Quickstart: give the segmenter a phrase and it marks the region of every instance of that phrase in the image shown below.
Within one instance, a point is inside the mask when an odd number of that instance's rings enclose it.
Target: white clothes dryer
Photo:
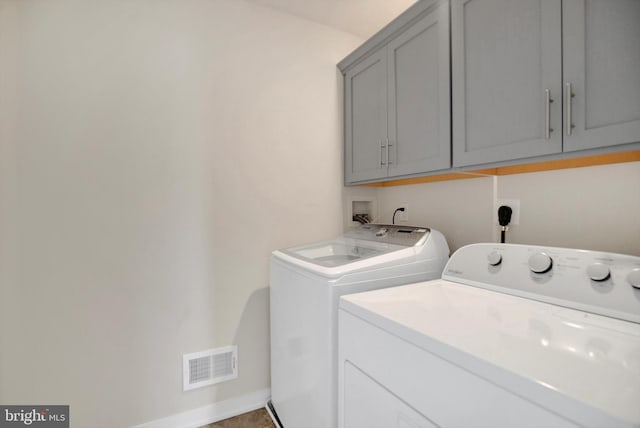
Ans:
[[[337,321],[338,299],[342,295],[432,279],[440,277],[449,255],[448,243],[440,232],[428,228],[393,225],[365,224],[335,239],[273,252],[271,259],[270,290],[271,336],[271,400],[267,407],[275,421],[285,428],[335,428],[337,423]]]
[[[453,254],[444,271],[442,279],[341,297],[339,315],[339,428],[446,427],[536,428],[543,427],[631,428],[640,426],[640,257],[571,249],[505,244],[474,244],[460,249]]]

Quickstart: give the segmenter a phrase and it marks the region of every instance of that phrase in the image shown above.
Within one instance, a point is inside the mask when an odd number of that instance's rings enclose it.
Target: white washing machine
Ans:
[[[444,270],[442,279],[341,297],[339,314],[339,428],[441,427],[534,428],[546,427],[640,427],[640,257],[580,250],[504,244],[476,244],[459,249],[451,258]]]
[[[336,239],[273,252],[271,259],[270,298],[271,328],[271,400],[267,407],[280,425],[286,428],[335,428],[337,421],[337,309],[339,296],[346,294],[439,278],[448,259],[449,249],[444,236],[438,231],[419,227],[365,224]]]

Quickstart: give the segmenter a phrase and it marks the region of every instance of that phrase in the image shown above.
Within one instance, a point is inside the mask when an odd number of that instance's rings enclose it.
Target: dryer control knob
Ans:
[[[628,274],[627,279],[630,284],[636,289],[640,289],[640,269],[636,268],[637,269],[634,269]]]
[[[604,281],[610,277],[610,269],[605,265],[601,263],[592,263],[587,268],[587,274],[592,280],[597,281]]]
[[[531,271],[535,273],[544,273],[550,270],[552,266],[552,260],[550,256],[543,252],[534,254],[530,257],[528,261],[528,265]]]
[[[491,266],[495,266],[499,265],[502,261],[502,255],[497,251],[492,251],[487,257],[488,262]]]

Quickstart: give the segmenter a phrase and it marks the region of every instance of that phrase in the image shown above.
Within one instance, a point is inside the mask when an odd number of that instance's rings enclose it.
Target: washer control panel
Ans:
[[[412,246],[423,245],[429,235],[430,229],[421,227],[393,225],[379,224],[364,224],[345,233],[345,237],[354,239],[367,240],[391,244],[407,246]]]
[[[451,257],[443,272],[443,279],[479,287],[603,315],[640,323],[640,257],[611,253],[551,247],[530,246],[513,244],[473,244],[459,249]]]

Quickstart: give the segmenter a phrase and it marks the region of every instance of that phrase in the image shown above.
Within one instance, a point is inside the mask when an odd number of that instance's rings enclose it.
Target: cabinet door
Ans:
[[[453,158],[454,167],[509,160],[560,152],[562,148],[561,47],[561,2],[557,0],[452,0]]]
[[[388,58],[389,112],[388,116],[389,138],[389,176],[395,176],[412,174],[449,168],[451,161],[450,119],[449,5],[444,3],[389,43],[387,50]]]
[[[563,56],[565,91],[565,137],[564,150],[569,151],[615,145],[640,141],[640,0],[563,0],[563,29],[564,47]],[[569,104],[568,83],[575,95]],[[570,122],[575,126],[570,132]]]
[[[387,176],[387,152],[386,148],[387,130],[387,94],[386,81],[387,77],[385,49],[373,54],[346,72],[345,79],[345,182],[349,183],[380,178]]]

